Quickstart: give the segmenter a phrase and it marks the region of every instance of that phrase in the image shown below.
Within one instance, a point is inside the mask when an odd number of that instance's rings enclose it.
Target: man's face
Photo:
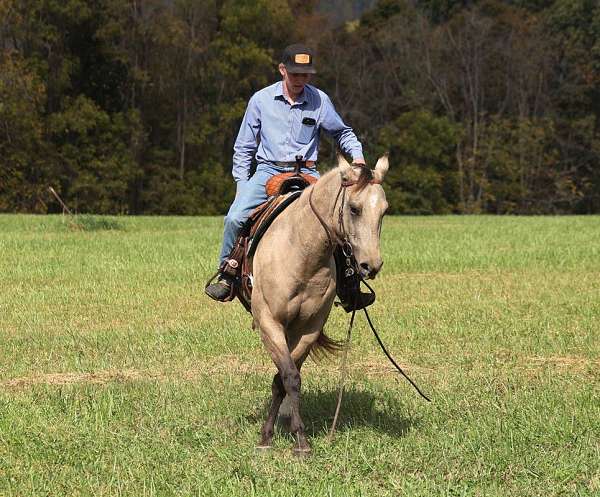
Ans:
[[[301,94],[304,89],[304,86],[309,83],[312,75],[308,73],[289,73],[283,64],[280,64],[279,67],[280,74],[282,75],[284,83],[290,96],[295,97]]]

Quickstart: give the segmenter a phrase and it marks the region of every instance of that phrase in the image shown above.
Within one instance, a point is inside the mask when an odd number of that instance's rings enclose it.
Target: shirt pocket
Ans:
[[[297,134],[296,139],[298,143],[305,144],[309,143],[313,138],[315,134],[317,128],[317,124],[315,118],[309,115],[304,115],[301,120],[300,127]]]

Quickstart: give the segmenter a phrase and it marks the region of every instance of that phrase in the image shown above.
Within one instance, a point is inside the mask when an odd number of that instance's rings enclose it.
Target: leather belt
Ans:
[[[295,161],[269,161],[273,164],[279,167],[289,168],[293,168],[297,165]],[[315,163],[316,161],[309,160],[304,163],[306,167],[311,169],[315,167]]]

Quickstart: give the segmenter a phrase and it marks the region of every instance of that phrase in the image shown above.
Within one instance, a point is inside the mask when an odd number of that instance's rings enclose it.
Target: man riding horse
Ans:
[[[265,185],[270,178],[276,174],[294,171],[297,156],[303,157],[302,172],[319,179],[316,163],[321,129],[332,136],[342,151],[352,157],[353,165],[365,166],[361,144],[351,128],[345,124],[336,111],[330,99],[324,92],[309,84],[312,74],[316,73],[313,63],[313,51],[302,44],[293,44],[284,49],[281,62],[278,67],[282,80],[255,93],[250,99],[234,146],[233,165],[233,175],[237,185],[235,199],[229,210],[224,222],[224,233],[219,265],[221,270],[227,261],[242,226],[255,208],[267,200]],[[344,285],[343,271],[345,258],[339,247],[335,254],[337,269],[337,293],[345,310],[360,309],[374,303],[374,294],[361,292],[354,286]],[[205,291],[213,300],[224,301],[230,296],[233,281],[221,271],[217,282],[208,286]],[[256,172],[249,177],[253,157],[257,162]]]

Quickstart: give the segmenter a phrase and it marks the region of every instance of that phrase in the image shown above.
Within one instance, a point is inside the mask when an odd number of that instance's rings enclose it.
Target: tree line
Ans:
[[[57,212],[62,208],[47,191],[51,185],[71,208],[79,212],[149,214],[216,214],[225,212],[235,194],[231,171],[232,148],[247,101],[253,92],[279,79],[276,67],[283,46],[301,40],[316,48],[318,73],[314,83],[328,93],[346,122],[353,126],[363,145],[369,163],[385,150],[391,152],[391,167],[385,185],[392,213],[423,214],[464,213],[531,214],[600,213],[600,3],[595,0],[381,0],[359,18],[335,28],[321,12],[328,10],[314,0],[0,0],[0,212]],[[329,140],[321,141],[320,168],[332,166],[336,151]]]

